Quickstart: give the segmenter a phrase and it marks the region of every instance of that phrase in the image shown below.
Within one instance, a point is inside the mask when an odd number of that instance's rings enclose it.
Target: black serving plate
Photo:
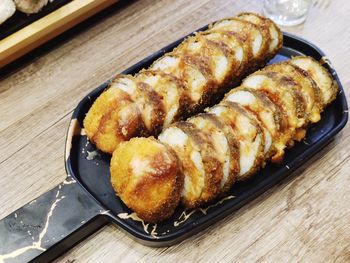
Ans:
[[[236,183],[225,198],[200,209],[184,212],[183,207],[179,206],[171,218],[158,224],[150,224],[140,221],[123,203],[114,193],[110,183],[110,174],[109,170],[110,156],[100,152],[88,141],[83,129],[81,129],[84,117],[94,101],[108,85],[108,81],[91,92],[79,103],[72,116],[72,120],[68,132],[66,147],[66,161],[67,179],[55,188],[0,221],[0,253],[5,259],[15,255],[13,259],[22,261],[32,259],[39,261],[46,261],[54,258],[68,249],[76,243],[108,222],[113,222],[127,232],[138,241],[144,244],[152,246],[170,246],[199,231],[230,214],[285,178],[323,148],[345,125],[348,119],[348,111],[346,99],[342,86],[336,73],[323,52],[312,44],[304,40],[284,32],[284,43],[281,51],[269,63],[285,60],[296,55],[307,55],[322,61],[339,86],[339,93],[336,99],[322,114],[321,121],[309,128],[305,140],[287,151],[283,162],[277,165],[269,164],[261,170],[248,182]],[[181,42],[182,38],[141,61],[123,72],[131,74],[149,66],[155,59],[170,51]]]

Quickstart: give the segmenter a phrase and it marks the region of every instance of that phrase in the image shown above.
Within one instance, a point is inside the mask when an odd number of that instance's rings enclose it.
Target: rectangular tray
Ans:
[[[68,174],[73,176],[102,206],[109,210],[106,216],[140,242],[152,246],[167,246],[177,243],[185,238],[198,232],[235,211],[285,178],[318,152],[344,127],[348,119],[348,108],[342,86],[336,73],[323,52],[311,43],[290,34],[284,32],[284,43],[281,51],[268,63],[273,63],[287,59],[292,56],[304,54],[312,57],[319,61],[322,60],[334,79],[338,83],[340,91],[335,101],[323,111],[321,121],[308,129],[307,135],[304,141],[296,144],[293,148],[287,150],[283,162],[277,165],[268,163],[265,168],[261,170],[249,181],[236,183],[228,194],[226,198],[201,209],[185,212],[183,207],[179,206],[171,218],[158,224],[146,224],[132,218],[132,213],[115,194],[110,183],[110,177],[109,168],[110,156],[98,151],[95,159],[87,158],[90,152],[96,151],[95,146],[88,141],[85,135],[77,135],[73,137],[72,146],[67,154],[66,169]],[[73,113],[72,120],[77,119],[81,127],[83,127],[83,119],[94,101],[107,86],[109,82],[106,82],[86,96],[79,104]],[[155,59],[170,51],[184,39],[183,37],[129,68],[122,73],[137,73],[140,69],[148,67]],[[199,29],[203,30],[208,27]]]

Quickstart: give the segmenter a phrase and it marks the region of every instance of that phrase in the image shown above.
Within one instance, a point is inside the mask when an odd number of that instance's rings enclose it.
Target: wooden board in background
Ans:
[[[32,23],[0,41],[0,68],[6,65],[44,43],[53,38],[91,16],[97,13],[107,7],[117,2],[119,0],[74,0],[70,2],[49,14]]]

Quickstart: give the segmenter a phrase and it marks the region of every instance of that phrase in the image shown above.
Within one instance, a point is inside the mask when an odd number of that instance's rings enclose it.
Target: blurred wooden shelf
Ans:
[[[6,65],[44,43],[76,25],[86,19],[118,1],[119,0],[74,0],[52,12],[27,26],[14,33],[0,41],[0,68]]]

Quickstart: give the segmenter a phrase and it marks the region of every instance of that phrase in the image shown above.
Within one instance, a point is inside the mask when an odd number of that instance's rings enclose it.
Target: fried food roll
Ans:
[[[153,135],[158,135],[160,131],[174,122],[194,115],[210,105],[216,104],[231,87],[238,84],[244,76],[255,68],[266,63],[268,59],[275,55],[282,44],[282,38],[280,32],[276,29],[273,36],[268,28],[276,28],[269,20],[262,19],[253,23],[240,18],[228,18],[213,24],[208,30],[194,34],[186,39],[175,49],[156,60],[147,70],[143,70],[134,76],[128,75],[117,75],[108,88],[96,100],[88,112],[84,121],[84,125],[88,138],[101,150],[111,154],[120,142],[126,141],[133,137]],[[114,100],[115,104],[119,101],[129,105],[122,105],[126,112],[120,113],[119,106],[111,106]],[[107,92],[110,88],[125,91],[123,92]],[[132,121],[126,122],[127,115],[132,115]],[[128,95],[128,100],[120,98],[126,94]],[[134,112],[128,112],[132,107]]]
[[[102,149],[106,152],[112,152],[118,144],[122,141],[128,140],[136,134],[148,135],[139,109],[128,93],[112,84],[109,89],[102,93],[94,103],[94,107],[90,109],[89,113],[84,120],[84,127],[86,127],[87,136],[96,144],[98,148]]]
[[[244,42],[248,42],[248,49],[247,51],[249,63],[249,70],[253,71],[255,68],[260,66],[260,64],[266,59],[265,55],[269,53],[268,51],[270,43],[272,42],[270,33],[265,26],[258,26],[250,22],[236,17],[237,18],[230,18],[222,19],[210,26],[210,30],[225,32],[234,35]]]
[[[248,62],[248,58],[246,50],[249,48],[248,43],[243,42],[240,38],[228,33],[220,31],[211,30],[209,31],[201,32],[197,33],[209,43],[216,45],[222,50],[227,58],[227,62],[222,58],[218,57],[214,59],[218,66],[216,69],[217,74],[224,76],[226,74],[221,81],[225,87],[226,83],[228,88],[231,85],[236,85],[238,80],[242,73]],[[222,69],[227,67],[231,70]],[[235,65],[232,63],[236,63]]]
[[[207,112],[215,115],[230,128],[230,133],[234,134],[239,143],[239,165],[240,169],[237,175],[236,180],[241,181],[247,179],[257,170],[263,159],[264,153],[264,147],[265,143],[262,129],[255,117],[237,103],[223,101],[223,102],[207,111]]]
[[[240,155],[239,150],[239,142],[228,126],[216,116],[213,114],[207,113],[203,113],[189,119],[188,122],[193,123],[205,138],[205,143],[210,145],[211,152],[209,154],[220,163],[219,171],[214,174],[219,174],[218,178],[220,182],[219,189],[220,193],[222,194],[228,191],[236,180],[237,175],[240,169],[239,160]],[[201,148],[205,148],[206,144],[201,144]],[[207,172],[212,173],[210,169]],[[219,193],[215,193],[216,196]]]
[[[323,108],[333,101],[335,98],[338,90],[338,86],[329,73],[321,64],[314,59],[310,57],[304,56],[298,56],[291,59],[290,62],[308,73],[316,83],[319,88],[321,92],[322,102],[322,106]]]
[[[126,143],[119,144],[111,160],[111,183],[116,192],[127,206],[136,212],[139,217],[149,222],[156,222],[168,218],[174,211],[180,200],[180,196],[183,186],[183,173],[180,171],[181,167],[178,163],[177,155],[171,149],[152,138],[135,138]]]
[[[268,30],[270,35],[271,40],[269,44],[268,50],[270,54],[273,54],[281,48],[282,46],[283,41],[282,40],[283,36],[281,31],[280,30],[273,21],[268,18],[252,13],[242,13],[238,15],[238,18],[248,21],[259,27],[260,27],[264,30]]]
[[[192,101],[192,106],[187,109],[189,117],[193,113],[203,109],[203,107],[211,103],[211,101],[226,91],[227,84],[233,80],[237,80],[242,72],[242,68],[246,67],[247,58],[239,41],[229,40],[230,46],[226,45],[228,36],[220,35],[222,42],[209,41],[205,35],[199,33],[194,36],[189,38],[185,41],[171,53],[166,55],[159,59],[151,65],[150,69],[163,71],[176,77],[182,81]]]
[[[202,194],[208,183],[202,157],[200,150],[199,144],[195,141],[193,137],[188,135],[189,126],[186,130],[184,123],[179,122],[165,130],[164,132],[159,135],[159,141],[164,143],[164,142],[176,152],[177,156],[181,159],[182,169],[184,176],[184,186],[181,194],[183,203],[188,207],[195,207],[203,203]]]
[[[172,123],[180,119],[183,114],[182,110],[183,111],[188,108],[191,102],[187,92],[185,91],[181,81],[177,78],[172,75],[164,73],[165,72],[154,70],[145,70],[135,75],[136,82],[141,86],[146,86],[150,90],[154,90],[158,95],[161,99],[162,104],[164,112],[164,119],[162,119],[162,123],[159,125],[158,123],[159,129],[162,126],[168,127]],[[154,122],[150,124],[149,132],[153,133],[156,131],[152,131],[152,127],[156,125]]]
[[[221,40],[214,41],[209,38],[214,36],[210,34],[197,33],[194,37],[189,38],[184,42],[173,52],[179,54],[183,58],[179,66],[180,70],[179,74],[175,75],[180,78],[184,76],[187,81],[185,81],[191,89],[189,93],[194,95],[192,98],[196,104],[208,104],[214,94],[224,93],[226,90],[222,88],[220,92],[220,87],[226,87],[233,79],[237,79],[241,73],[240,71],[247,62],[243,49],[239,41],[234,41],[224,34],[219,34]],[[185,66],[190,65],[198,70],[201,74],[203,78],[201,83],[200,78],[192,75],[191,71],[185,70],[181,71],[181,67],[187,67]]]
[[[279,137],[284,126],[282,114],[281,110],[266,96],[253,89],[244,87],[234,89],[225,96],[224,100],[234,102],[239,104],[249,111],[253,113],[259,121],[263,129],[265,145],[264,148],[265,159],[266,159],[274,155],[281,147],[279,144]]]
[[[295,140],[301,140],[305,135],[305,129],[303,128],[306,122],[305,115],[305,107],[304,102],[298,92],[294,82],[280,74],[273,72],[268,72],[264,70],[254,73],[248,77],[242,82],[242,86],[257,90],[260,93],[266,96],[281,110],[284,121],[287,125],[279,137],[278,147],[278,155],[273,156],[276,161],[281,159],[284,153],[283,148],[292,146]]]
[[[184,183],[184,188],[182,194],[182,203],[188,208],[192,208],[197,207],[214,199],[222,192],[228,190],[234,182],[239,165],[237,161],[238,154],[236,142],[232,142],[232,137],[227,138],[223,132],[216,126],[218,125],[214,117],[207,114],[202,114],[198,116],[190,119],[186,122],[179,122],[170,127],[160,134],[159,140],[173,148],[182,161],[182,170],[185,176]],[[232,143],[230,146],[229,141]]]
[[[207,109],[205,113],[174,124],[162,131],[158,138],[158,143],[164,151],[164,155],[176,155],[178,160],[177,169],[184,176],[184,183],[179,195],[183,204],[187,209],[194,208],[207,203],[228,191],[235,181],[245,180],[249,178],[270,159],[277,162],[283,157],[284,149],[293,145],[294,141],[299,140],[305,135],[307,125],[317,121],[319,113],[335,98],[337,92],[331,78],[319,63],[308,57],[298,57],[295,63],[294,59],[268,66],[261,70],[248,76],[238,88],[231,90],[219,104]],[[142,155],[143,151],[135,147],[135,141],[139,143],[138,147],[151,147],[147,144],[158,144],[153,138],[145,139],[141,138],[122,143],[113,154],[111,165],[111,174],[112,182],[128,183],[138,177],[139,172],[131,172],[133,163],[130,159]],[[153,222],[164,219],[164,215],[155,216],[158,210],[151,208],[141,200],[138,202],[135,197],[132,204],[128,199],[124,202],[137,213],[143,216],[143,209],[151,209]],[[153,163],[163,166],[151,155],[146,156],[142,166],[143,176],[153,176]],[[169,185],[166,179],[157,185],[149,184],[146,192],[156,191],[156,187],[162,188]],[[304,69],[298,67],[296,63],[301,63]],[[166,189],[176,189],[173,184]],[[156,194],[152,202],[159,200]],[[126,176],[123,172],[131,174],[130,178]],[[162,169],[158,175],[162,179]],[[129,149],[129,153],[125,154],[125,149]],[[319,90],[322,96],[316,95]],[[121,195],[122,201],[126,198]],[[169,172],[164,172],[165,177]],[[174,201],[169,201],[172,206]],[[317,85],[323,85],[322,89]]]
[[[320,120],[321,105],[322,103],[321,93],[320,89],[313,80],[307,72],[287,61],[288,62],[283,62],[274,64],[267,67],[263,70],[270,72],[275,72],[280,73],[289,78],[295,82],[297,91],[301,96],[303,100],[305,107],[306,118],[312,122],[316,122]]]

